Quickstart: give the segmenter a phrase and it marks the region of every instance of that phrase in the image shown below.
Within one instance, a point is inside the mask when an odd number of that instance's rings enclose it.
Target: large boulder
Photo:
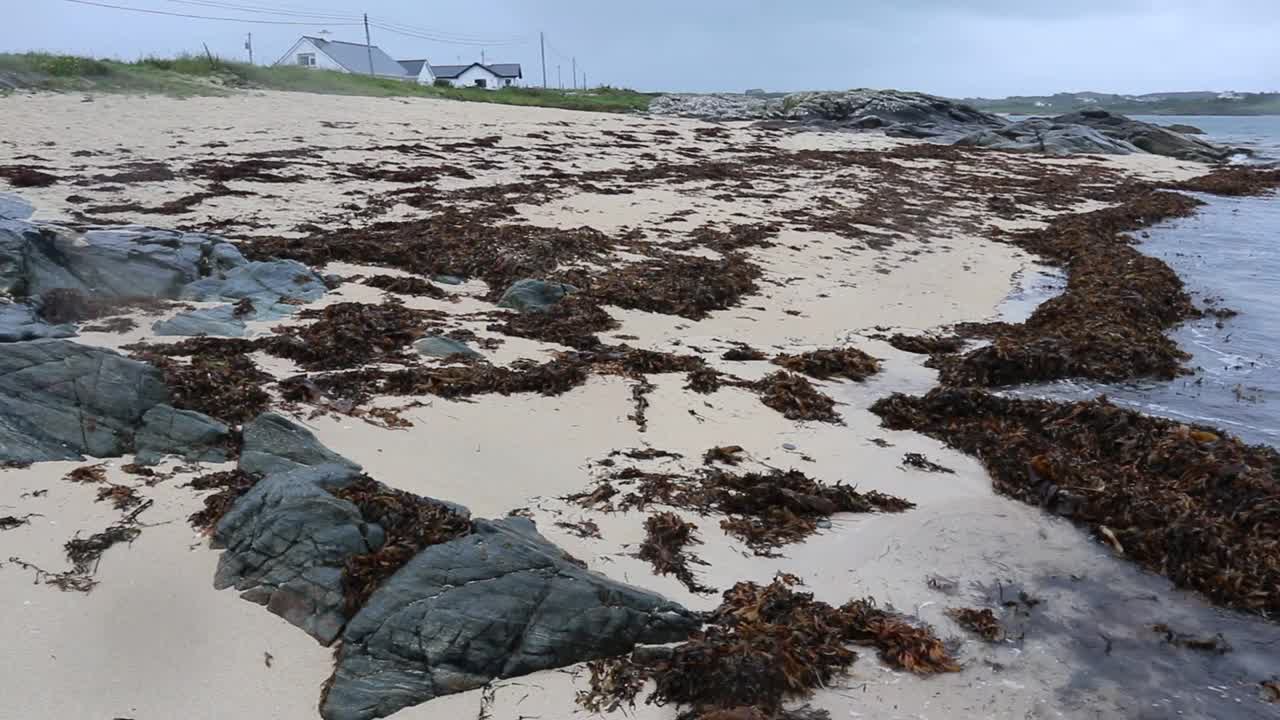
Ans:
[[[82,345],[66,340],[42,340],[0,345],[0,463],[23,463],[50,460],[81,459],[85,453],[97,457],[115,457],[132,449],[134,433],[149,410],[168,401],[168,391],[159,372],[151,366],[124,357],[112,351]]]
[[[276,413],[264,413],[242,427],[243,442],[241,451],[240,468],[249,474],[267,476],[306,467],[325,465],[340,465],[357,472],[360,466],[324,447],[309,430]]]
[[[577,290],[573,285],[534,279],[522,279],[513,283],[501,296],[498,303],[500,307],[512,309],[522,312],[543,312],[568,295]]]
[[[142,416],[142,424],[135,436],[136,462],[145,465],[154,465],[167,455],[176,456],[191,462],[224,462],[230,459],[231,430],[228,426],[201,413],[174,408],[168,405],[156,405]]]
[[[359,474],[347,466],[325,465],[317,467],[304,467],[264,478],[245,494],[216,525],[213,546],[227,549],[220,557],[213,585],[218,589],[235,587],[244,599],[260,604],[327,645],[337,638],[346,623],[343,568],[349,558],[377,551],[386,539],[380,526],[365,522],[358,507],[329,493],[355,480]]]
[[[1110,137],[1092,128],[1082,125],[1061,123],[1057,121],[1043,118],[1031,118],[1000,128],[980,131],[961,138],[954,144],[962,146],[979,147],[1022,152],[1035,152],[1053,155],[1090,154],[1130,154],[1142,151],[1130,143]]]
[[[1224,161],[1242,150],[1217,145],[1150,123],[1131,119],[1125,116],[1101,110],[1085,110],[1052,118],[1055,123],[1083,125],[1092,128],[1109,137],[1126,142],[1146,152],[1186,160],[1212,163]]]
[[[0,193],[0,219],[7,219],[24,220],[32,216],[34,209],[32,205],[21,197],[11,193]]]
[[[507,678],[627,652],[637,643],[665,643],[683,640],[700,622],[693,613],[652,593],[628,586],[587,570],[537,533],[532,522],[521,517],[475,522],[473,533],[451,542],[428,547],[390,578],[349,622],[343,634],[333,679],[320,711],[325,720],[363,720],[387,716],[400,709],[440,696],[478,688],[496,678]]]
[[[10,302],[0,298],[0,343],[18,342],[36,339],[51,338],[64,338],[73,336],[77,333],[75,327],[67,324],[49,324],[39,317],[34,308],[26,304]]]

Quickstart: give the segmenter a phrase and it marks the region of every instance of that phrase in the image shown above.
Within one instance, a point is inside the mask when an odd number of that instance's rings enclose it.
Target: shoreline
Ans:
[[[900,213],[896,226],[851,229],[869,216],[842,217],[840,213],[857,213],[857,206],[819,212],[804,207],[794,193],[769,189],[770,184],[810,182],[804,172],[777,165],[738,179],[761,187],[738,190],[743,196],[730,201],[688,200],[694,193],[627,187],[619,183],[652,182],[586,156],[571,159],[592,168],[586,180],[549,179],[539,193],[558,182],[630,189],[630,194],[577,193],[536,204],[512,202],[513,192],[481,198],[491,212],[513,204],[518,215],[555,226],[588,221],[610,235],[637,221],[660,227],[656,213],[633,209],[639,200],[692,210],[701,221],[733,221],[735,211],[771,214],[774,202],[798,213],[784,219],[809,229],[782,229],[772,247],[749,249],[746,262],[763,266],[756,292],[745,296],[741,306],[758,305],[762,293],[776,306],[752,316],[743,309],[713,310],[707,320],[616,308],[617,290],[597,295],[618,327],[600,332],[612,339],[625,335],[648,351],[698,353],[712,368],[753,382],[777,368],[768,364],[751,365],[715,359],[735,341],[763,347],[770,354],[840,345],[857,336],[856,346],[883,360],[882,372],[863,383],[812,382],[844,404],[836,407],[844,426],[793,422],[763,405],[751,393],[727,388],[704,398],[683,390],[683,376],[640,374],[653,388],[648,393],[648,427],[641,434],[627,414],[634,414],[631,377],[594,374],[559,397],[480,395],[466,405],[420,397],[431,405],[403,410],[398,415],[425,430],[388,431],[347,415],[328,414],[306,421],[326,446],[364,465],[373,477],[405,490],[464,503],[480,516],[498,516],[540,497],[532,511],[540,529],[550,540],[605,574],[655,590],[690,607],[709,609],[717,600],[687,592],[674,578],[658,576],[629,549],[642,541],[640,518],[591,515],[551,499],[589,488],[590,464],[611,451],[645,445],[683,454],[689,472],[707,448],[735,444],[745,447],[751,468],[792,465],[829,482],[848,478],[862,490],[875,490],[907,497],[919,506],[903,515],[851,516],[802,544],[784,547],[787,558],[766,561],[741,554],[741,548],[722,535],[714,519],[680,513],[696,525],[704,543],[693,551],[711,566],[694,570],[722,590],[740,578],[768,582],[774,571],[804,569],[813,592],[833,603],[869,593],[944,629],[956,627],[932,605],[946,599],[902,567],[906,561],[870,557],[879,551],[907,547],[918,564],[937,564],[939,548],[962,541],[954,529],[944,532],[930,524],[969,516],[964,528],[980,537],[986,513],[998,511],[1017,518],[1017,526],[990,533],[983,543],[1033,544],[1046,532],[1063,548],[1076,547],[1076,562],[1105,562],[1098,546],[1081,547],[1081,538],[1064,523],[996,497],[976,461],[917,435],[894,433],[892,450],[861,442],[851,449],[849,439],[888,435],[865,409],[874,399],[895,391],[924,392],[932,383],[932,374],[918,359],[866,334],[879,324],[918,332],[989,316],[1003,295],[997,280],[1029,267],[1030,256],[1014,247],[989,243],[977,229],[940,240],[941,249],[918,242],[935,228],[924,212]],[[1047,670],[1051,652],[1028,664],[1024,677],[1038,679],[1038,690],[1010,697],[998,686],[996,669],[975,667],[983,655],[981,646],[964,645],[972,671],[984,673],[975,691],[973,674],[901,683],[897,674],[884,675],[879,703],[925,708],[940,686],[956,693],[958,703],[985,703],[1000,697],[1010,715],[1040,707],[1034,695],[1062,688],[1063,678]],[[903,201],[879,191],[865,176],[906,167],[918,172],[993,156],[941,151],[906,143],[887,142],[873,149],[851,149],[840,158],[853,164],[844,171],[860,199],[885,212]],[[889,234],[915,237],[894,241],[909,248],[902,258],[836,261],[842,229],[865,241]],[[533,339],[493,333],[486,318],[463,323],[478,336],[504,340],[492,358],[505,364],[522,355],[564,349]],[[500,288],[467,286],[455,292],[460,302],[403,296],[406,308],[478,313]],[[772,136],[755,132],[753,142],[778,141],[786,163],[820,161],[821,156],[805,156],[806,148],[831,137]],[[614,130],[616,119],[591,123],[618,134],[656,128],[698,138],[699,122],[635,120],[635,128]],[[954,477],[898,469],[902,452],[917,452],[959,473]],[[376,302],[382,295],[355,282],[333,291],[315,307],[328,307],[340,301]],[[984,217],[985,222],[1013,230],[1063,211],[1071,203],[1036,209],[1026,217]],[[396,716],[411,717],[476,701],[476,692],[439,699]],[[960,178],[941,176],[926,185],[933,192],[972,191],[976,170]],[[604,541],[578,538],[556,521],[597,520]],[[253,359],[278,379],[298,371],[297,365],[254,352]],[[659,179],[685,185],[689,170],[673,157]],[[1000,159],[1023,171],[1057,165],[1077,167],[1077,162]],[[971,558],[961,567],[970,581],[990,580],[991,569]],[[1189,597],[1177,593],[1178,613],[1188,623],[1203,622]],[[1173,182],[1190,176],[1178,163],[1148,161]],[[1012,566],[1030,582],[1033,568],[1047,558],[1019,556]],[[420,447],[402,439],[417,433],[432,453],[430,471],[424,474]],[[878,677],[871,656],[854,667],[861,683]],[[974,283],[954,267],[971,263],[992,281]],[[842,711],[840,695],[826,691],[816,697],[818,705]],[[593,255],[577,270],[591,281],[592,265],[617,261]],[[609,252],[644,256],[645,246],[616,244]],[[1150,585],[1118,563],[1106,563],[1107,571]],[[1124,703],[1113,689],[1092,689],[1099,701]],[[244,201],[213,202],[224,219]],[[968,208],[946,219],[940,224],[967,226]],[[268,244],[270,251],[298,251],[301,242]],[[851,550],[868,576],[852,578]],[[464,189],[461,180],[440,179],[445,192]],[[538,682],[562,683],[567,675],[543,673]],[[336,243],[347,242],[353,231],[332,229]],[[1092,193],[1078,182],[1062,186],[1065,192]],[[860,307],[862,316],[850,322],[842,308]],[[907,545],[903,537],[906,528],[925,536]],[[83,339],[119,345],[115,337],[94,335]],[[637,141],[605,134],[608,143],[626,145]],[[945,203],[931,203],[926,212],[947,214]],[[263,610],[241,602],[246,611],[274,620]],[[281,632],[309,642],[302,634],[279,623]],[[1156,652],[1158,644],[1146,647],[1130,627],[1143,652]],[[850,146],[873,139],[833,139]],[[514,716],[513,706],[505,706],[496,717]],[[627,219],[612,226],[598,223],[611,217]],[[403,210],[389,209],[384,217],[395,220]],[[478,151],[471,162],[491,163]],[[441,200],[427,195],[421,200],[429,206]],[[674,253],[697,253],[693,247],[675,249]],[[518,199],[530,191],[512,186]],[[992,194],[1015,192],[1006,184]],[[284,224],[297,209],[282,211]],[[730,164],[725,169],[742,170],[746,164]],[[319,207],[320,197],[310,197],[311,207]],[[1026,197],[1011,201],[1017,211]],[[483,121],[471,131],[488,131]],[[774,285],[796,275],[802,280]],[[725,133],[753,133],[742,127]],[[1070,181],[1065,171],[1054,180]],[[781,197],[750,197],[774,192]],[[919,294],[926,287],[938,297]],[[39,483],[57,482],[48,474]],[[714,145],[732,144],[706,137]]]

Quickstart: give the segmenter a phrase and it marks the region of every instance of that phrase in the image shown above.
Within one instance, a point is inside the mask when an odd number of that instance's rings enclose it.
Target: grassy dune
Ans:
[[[292,66],[270,67],[192,55],[173,58],[147,58],[130,62],[41,53],[0,54],[0,93],[22,90],[105,92],[162,94],[181,97],[227,94],[246,89],[261,89],[343,95],[431,97],[470,101],[609,112],[625,112],[645,109],[655,95],[608,87],[574,91],[533,88],[505,88],[494,91],[473,88],[431,87],[409,82]]]

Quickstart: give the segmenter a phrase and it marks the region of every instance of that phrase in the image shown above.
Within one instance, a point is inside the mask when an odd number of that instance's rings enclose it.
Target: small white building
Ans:
[[[309,36],[304,36],[273,65],[294,65],[350,73],[405,80],[411,80],[404,67],[376,46],[328,40]]]
[[[457,87],[477,87],[494,90],[506,87],[519,87],[522,79],[522,69],[519,63],[493,63],[489,64],[475,63],[468,65],[431,65],[423,61],[422,70],[418,76],[418,82],[426,84],[441,81]],[[430,80],[424,81],[423,74],[430,73]],[[401,61],[403,63],[417,61]]]

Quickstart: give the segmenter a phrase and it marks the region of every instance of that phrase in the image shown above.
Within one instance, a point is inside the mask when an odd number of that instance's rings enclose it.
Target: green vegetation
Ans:
[[[506,88],[495,90],[418,85],[412,82],[293,66],[267,67],[197,55],[163,58],[150,57],[130,62],[38,53],[0,54],[0,93],[7,89],[164,94],[179,97],[223,95],[249,89],[386,97],[394,96],[447,98],[456,100],[608,112],[644,111],[655,95],[608,87],[577,91],[530,88]]]
[[[1033,115],[1056,115],[1086,109],[1099,109],[1127,115],[1263,115],[1280,114],[1280,93],[1239,93],[1230,95],[1213,92],[1188,92],[1156,93],[1137,96],[1082,92],[1039,96],[1020,96],[998,99],[972,98],[963,100],[979,109],[991,112]]]

